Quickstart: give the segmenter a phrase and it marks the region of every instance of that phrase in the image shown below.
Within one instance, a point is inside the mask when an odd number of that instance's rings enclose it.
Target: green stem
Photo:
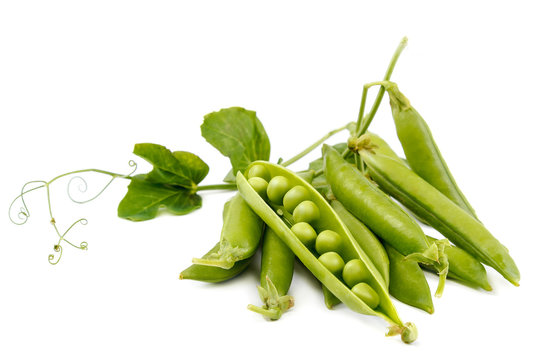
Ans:
[[[320,145],[329,138],[335,134],[340,132],[346,129],[350,126],[350,122],[344,126],[337,129],[331,131],[317,141],[301,152],[295,156],[288,160],[280,164],[283,166],[286,167],[292,164],[308,154]]]
[[[365,133],[376,113],[384,95],[385,90],[384,88],[380,88],[373,105],[370,111],[365,119],[359,119],[362,123],[359,132],[357,132],[357,137],[358,137]],[[390,80],[392,74],[398,59],[402,51],[403,51],[407,44],[408,39],[405,36],[401,41],[394,53],[391,60],[384,77],[383,80],[386,81]]]
[[[214,185],[209,185],[197,186],[196,191],[215,190],[236,190],[237,188],[236,184],[212,184]]]
[[[375,100],[369,113],[364,118],[365,105],[367,94],[367,89],[364,85],[361,102],[356,128],[356,137],[363,135],[367,130],[371,123],[379,107],[385,92],[385,88],[380,88]],[[399,44],[392,57],[384,77],[383,80],[386,81],[390,80],[399,56],[406,46],[408,41],[407,37],[404,37]],[[341,156],[345,157],[350,153],[350,149],[346,149]]]
[[[115,173],[103,170],[97,169],[81,169],[83,170],[79,170],[73,171],[59,175],[55,177],[46,183],[49,185],[53,182],[63,177],[76,174],[87,172],[93,172],[111,176],[111,177],[116,178],[121,178],[131,180],[132,178],[131,174],[127,175]]]

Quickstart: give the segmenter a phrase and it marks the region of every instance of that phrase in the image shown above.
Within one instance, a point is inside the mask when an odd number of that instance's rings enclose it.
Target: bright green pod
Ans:
[[[193,264],[181,272],[179,277],[181,281],[185,279],[214,283],[222,282],[230,279],[240,274],[248,267],[254,257],[252,256],[246,259],[238,261],[229,269],[224,269],[219,267]],[[204,259],[218,251],[220,247],[219,241],[209,252],[202,257]]]
[[[344,160],[338,152],[329,146],[323,146],[326,179],[331,187],[333,195],[344,205],[346,209],[361,221],[383,240],[391,244],[397,250],[404,255],[423,252],[428,248],[429,244],[421,228],[412,218],[362,174],[351,164]]]
[[[225,269],[229,269],[233,267],[236,262],[251,257],[257,250],[262,235],[263,227],[263,223],[259,217],[255,214],[244,200],[240,194],[236,194],[228,203],[228,211],[224,211],[223,227],[222,227],[219,250],[207,255],[203,258],[194,258],[193,263],[198,265],[215,266]]]
[[[179,277],[181,280],[186,279],[214,283],[222,282],[230,279],[242,273],[249,265],[253,259],[253,255],[245,259],[238,261],[229,269],[224,269],[220,267],[194,264],[190,266],[181,272]],[[220,242],[218,242],[209,252],[203,255],[202,259],[207,259],[213,257],[220,249]],[[224,220],[228,218],[228,214],[231,202],[229,201],[224,204],[222,219]]]
[[[371,284],[380,299],[380,303],[374,310],[357,296],[338,278],[327,269],[322,263],[318,261],[317,256],[300,241],[289,228],[291,224],[289,219],[282,206],[270,205],[265,202],[249,184],[241,172],[237,174],[237,185],[240,193],[253,210],[278,236],[293,252],[296,256],[319,281],[342,302],[354,311],[364,314],[377,316],[389,322],[391,327],[388,333],[394,335],[401,334],[402,340],[411,343],[416,337],[416,329],[414,325],[409,323],[403,324],[398,315],[391,301],[382,277],[373,265],[371,261],[352,237],[350,233],[334,211],[322,196],[305,181],[292,172],[281,166],[262,161],[256,161],[251,166],[262,164],[266,165],[272,177],[283,176],[287,178],[291,186],[301,185],[306,187],[311,193],[311,199],[317,206],[320,212],[320,217],[311,224],[318,232],[328,229],[337,232],[343,239],[343,244],[340,254],[344,261],[348,261],[354,258],[361,259],[370,271],[372,276]]]
[[[372,230],[382,240],[392,246],[403,255],[420,262],[430,264],[436,268],[439,273],[439,285],[436,291],[436,296],[441,296],[443,291],[448,267],[444,253],[444,247],[438,243],[430,245],[418,223],[411,218],[404,210],[367,178],[353,165],[344,160],[338,152],[330,146],[324,145],[323,150],[325,175],[334,196],[356,217]],[[380,156],[396,162],[397,161],[385,156]]]
[[[431,314],[434,312],[434,308],[429,286],[426,279],[423,271],[415,261],[405,260],[403,255],[386,243],[385,247],[387,251],[390,262],[390,275],[389,292],[393,297],[402,302],[425,311]]]
[[[336,212],[353,236],[356,241],[373,263],[382,276],[388,287],[389,281],[389,260],[385,249],[377,237],[359,220],[346,209],[340,201],[331,199],[330,204]]]
[[[263,303],[262,307],[251,305],[247,308],[256,312],[271,320],[278,320],[284,312],[294,305],[294,301],[292,297],[287,294],[293,278],[295,255],[281,240],[272,229],[266,227],[263,239],[261,261],[261,265],[260,280],[261,284],[258,288],[259,294]]]
[[[442,242],[430,244],[419,225],[404,210],[367,178],[353,165],[349,163],[331,146],[323,145],[324,172],[334,195],[349,211],[373,231],[382,240],[391,245],[403,255],[418,262],[429,264],[436,268],[439,274],[439,285],[435,293],[436,296],[441,296],[444,289],[448,265]],[[388,156],[380,156],[395,162],[398,162]]]
[[[384,86],[389,96],[392,113],[397,133],[409,165],[412,170],[472,216],[477,219],[476,213],[468,201],[459,188],[446,163],[440,152],[438,147],[426,122],[422,117],[411,105],[409,101],[399,90],[396,84],[391,82],[385,82]]]
[[[371,177],[388,193],[411,211],[426,221],[453,243],[471,254],[483,263],[492,267],[514,285],[519,286],[520,273],[514,261],[505,247],[477,220],[430,184],[400,162],[385,156],[381,156],[366,150],[362,150],[361,155],[368,167]]]
[[[448,277],[453,279],[468,286],[476,288],[481,288],[487,291],[491,291],[492,288],[488,280],[486,271],[483,265],[474,257],[464,250],[455,246],[449,246],[444,250],[448,258],[449,266],[449,270]],[[437,239],[427,236],[428,241],[433,242],[437,241]]]
[[[368,134],[370,138],[372,143],[376,146],[375,150],[376,150],[378,154],[384,155],[393,158],[397,160],[402,160],[386,142],[385,140],[378,135],[372,132],[367,131],[366,134]]]

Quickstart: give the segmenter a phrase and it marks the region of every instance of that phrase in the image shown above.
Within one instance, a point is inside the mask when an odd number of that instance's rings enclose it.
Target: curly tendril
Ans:
[[[137,164],[131,159],[128,164],[132,169],[130,173],[126,175],[114,176],[116,175],[111,175],[111,179],[101,189],[97,194],[90,198],[85,200],[78,200],[74,198],[70,189],[74,188],[72,185],[74,181],[78,181],[79,185],[77,189],[79,193],[84,194],[88,189],[88,184],[86,180],[81,176],[75,176],[70,179],[67,188],[67,194],[70,200],[76,203],[80,204],[84,204],[92,201],[99,197],[110,185],[117,177],[128,178],[137,171]]]
[[[88,220],[84,218],[79,219],[75,221],[62,233],[59,229],[55,218],[53,215],[50,197],[50,185],[57,180],[67,176],[74,175],[68,182],[67,191],[68,197],[74,202],[80,204],[89,202],[100,196],[110,185],[116,178],[131,179],[137,168],[137,164],[131,159],[128,164],[133,169],[127,174],[119,174],[97,169],[87,169],[74,171],[59,175],[49,181],[37,180],[28,182],[24,184],[19,195],[12,201],[9,207],[8,213],[10,221],[17,225],[22,225],[26,223],[31,215],[24,196],[35,190],[45,188],[46,192],[50,221],[58,237],[58,241],[53,247],[54,253],[48,255],[48,260],[50,264],[55,265],[59,262],[63,254],[63,250],[62,243],[66,243],[75,248],[82,250],[88,250],[88,244],[85,240],[78,245],[68,240],[65,236],[78,224],[87,225]],[[92,197],[83,201],[74,199],[71,193],[70,188],[75,180],[80,181],[78,188],[79,192],[84,193],[88,190],[88,183],[83,177],[77,174],[92,172],[110,176],[111,178],[104,187],[100,189],[98,193]],[[18,213],[15,209],[18,202],[21,204]]]

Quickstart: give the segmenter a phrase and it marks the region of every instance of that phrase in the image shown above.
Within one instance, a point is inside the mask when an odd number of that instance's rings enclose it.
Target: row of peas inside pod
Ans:
[[[390,336],[400,334],[403,341],[407,343],[414,341],[417,335],[416,327],[410,323],[402,323],[390,299],[385,282],[368,257],[356,242],[337,214],[323,197],[308,183],[291,171],[279,165],[257,160],[246,171],[247,179],[240,171],[237,175],[237,183],[239,191],[244,199],[258,216],[271,228],[305,266],[326,288],[348,307],[357,312],[381,317],[391,324]]]
[[[262,165],[255,165],[248,171],[248,181],[261,197],[268,199],[270,205],[284,218],[287,223],[293,225],[289,228],[305,246],[318,256],[318,260],[333,274],[346,283],[350,290],[374,310],[379,304],[379,296],[369,283],[373,281],[371,274],[364,263],[359,259],[351,259],[346,264],[341,253],[343,241],[342,237],[336,232],[328,229],[317,232],[313,225],[320,217],[319,207],[310,199],[310,193],[306,187],[302,185],[292,186],[286,177],[279,175],[271,178],[267,168]]]

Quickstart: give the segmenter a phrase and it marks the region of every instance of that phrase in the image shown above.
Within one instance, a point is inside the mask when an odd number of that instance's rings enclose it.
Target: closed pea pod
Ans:
[[[492,267],[514,285],[519,285],[520,274],[518,268],[506,249],[481,223],[435,188],[424,180],[411,170],[399,162],[385,156],[380,156],[368,150],[362,150],[361,155],[368,167],[372,177],[381,187],[414,213],[425,220],[453,243],[470,253],[483,263]]]
[[[249,265],[253,259],[253,255],[245,259],[235,262],[233,266],[227,270],[220,267],[194,264],[190,266],[181,272],[179,277],[181,280],[186,279],[214,283],[222,282],[230,279],[242,273]],[[215,253],[219,252],[220,248],[220,242],[218,242],[211,250],[202,257],[202,259],[206,259],[209,257],[213,257]],[[223,220],[227,219],[230,205],[230,201],[225,203],[223,211]]]
[[[488,280],[486,271],[483,265],[479,261],[466,251],[456,246],[449,246],[444,250],[448,258],[449,268],[448,277],[453,279],[468,286],[481,288],[487,291],[491,291],[492,288]],[[437,239],[427,236],[428,242],[435,242]]]
[[[486,270],[481,263],[471,255],[462,249],[454,246],[448,246],[444,249],[449,262],[448,277],[449,277],[471,287],[479,287],[488,291],[492,290],[487,278]],[[408,164],[396,154],[384,140],[375,134],[368,132],[372,144],[375,145],[374,149],[377,155],[387,156],[408,166]],[[426,235],[426,238],[431,245],[439,240]],[[421,219],[417,214],[413,214],[421,221],[427,223],[425,220]],[[426,265],[421,265],[431,270],[435,270],[434,268]]]
[[[253,257],[249,257],[249,258],[238,261],[229,269],[224,269],[219,267],[193,264],[181,272],[179,277],[181,281],[186,279],[214,283],[222,282],[230,279],[242,273],[249,265],[253,259]],[[219,250],[220,245],[219,241],[203,258],[211,255]]]
[[[402,302],[430,313],[434,313],[434,308],[429,286],[426,279],[423,271],[416,262],[408,260],[396,250],[386,243],[385,245],[390,261],[390,276],[389,291],[392,296]]]
[[[267,227],[263,238],[260,280],[261,284],[258,288],[260,297],[263,302],[263,307],[249,305],[248,309],[261,314],[266,318],[272,320],[277,320],[281,317],[282,313],[292,307],[294,303],[293,297],[287,295],[293,276],[295,256],[292,252],[271,229]]]
[[[379,316],[391,324],[389,335],[401,334],[403,342],[412,342],[416,337],[416,328],[411,323],[403,324],[399,318],[392,304],[381,276],[360,247],[352,240],[349,232],[336,214],[322,196],[318,193],[306,182],[288,170],[280,166],[265,162],[258,161],[251,165],[264,164],[268,167],[272,177],[279,176],[287,177],[291,186],[301,185],[306,187],[310,192],[312,201],[319,209],[320,215],[312,224],[317,231],[332,230],[339,234],[344,240],[340,255],[345,262],[358,257],[365,263],[371,273],[370,286],[377,294],[380,300],[375,309],[373,309],[354,293],[337,277],[333,274],[319,261],[317,256],[301,242],[291,230],[290,225],[294,220],[279,206],[267,204],[252,188],[241,173],[237,173],[237,184],[240,192],[248,204],[293,252],[318,280],[341,301],[354,311],[365,314]]]
[[[396,84],[392,82],[381,82],[390,97],[390,103],[397,133],[407,159],[409,165],[412,170],[472,216],[477,218],[476,213],[458,186],[445,161],[441,154],[439,149],[426,122],[422,117],[411,105],[409,101],[399,90]]]
[[[263,228],[263,224],[261,220],[244,201],[239,193],[230,200],[227,211],[224,217],[224,222],[221,234],[220,245],[219,250],[200,259],[194,257],[193,262],[195,264],[220,267],[224,269],[229,269],[233,267],[236,262],[250,257],[255,253],[258,247],[262,233]]]
[[[390,244],[403,255],[420,262],[427,263],[435,267],[439,273],[439,285],[436,292],[437,297],[442,294],[448,266],[444,252],[444,244],[440,243],[434,244],[429,244],[421,228],[410,216],[364,176],[360,171],[343,159],[337,151],[327,145],[323,146],[325,175],[333,193],[353,215],[359,219],[384,241]]]

